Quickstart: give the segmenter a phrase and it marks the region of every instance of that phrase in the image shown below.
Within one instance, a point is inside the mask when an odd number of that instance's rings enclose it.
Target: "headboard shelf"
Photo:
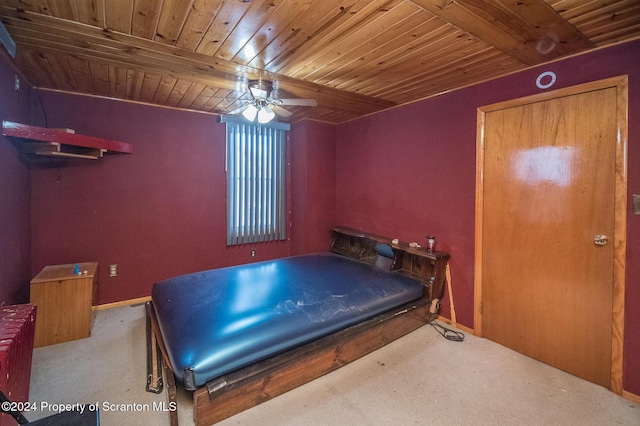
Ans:
[[[364,232],[352,228],[339,226],[331,229],[332,237],[331,251],[335,253],[356,259],[367,263],[374,264],[378,257],[376,246],[382,244],[389,246],[393,253],[393,260],[389,269],[418,280],[422,282],[428,289],[429,299],[437,305],[444,295],[445,287],[445,268],[450,257],[448,253],[440,251],[430,252],[423,248],[411,247],[408,243],[401,241],[394,245],[391,238]]]

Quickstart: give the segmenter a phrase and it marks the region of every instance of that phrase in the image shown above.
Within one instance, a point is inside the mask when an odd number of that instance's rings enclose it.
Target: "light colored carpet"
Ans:
[[[514,352],[490,341],[468,335],[462,343],[446,341],[430,325],[424,327],[336,371],[254,408],[221,422],[220,426],[241,425],[322,425],[341,426],[414,424],[422,425],[640,425],[640,406],[600,387]],[[98,311],[90,338],[36,349],[34,353],[30,399],[38,408],[59,403],[99,404],[102,425],[169,425],[168,414],[158,409],[166,399],[165,391],[158,395],[146,392],[146,349],[144,307],[140,305]],[[179,417],[181,425],[193,425],[191,396],[185,391],[179,391]],[[53,413],[46,409],[25,413],[30,421]],[[121,407],[125,411],[111,411]]]

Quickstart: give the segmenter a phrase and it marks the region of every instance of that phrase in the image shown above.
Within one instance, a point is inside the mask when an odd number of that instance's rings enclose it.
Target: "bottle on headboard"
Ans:
[[[435,252],[436,240],[435,236],[428,235],[426,236],[427,242],[426,250],[429,252]]]

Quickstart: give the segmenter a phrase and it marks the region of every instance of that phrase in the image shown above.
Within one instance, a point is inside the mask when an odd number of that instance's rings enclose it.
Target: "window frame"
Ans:
[[[231,246],[270,241],[287,240],[287,142],[290,125],[286,123],[272,122],[265,124],[254,124],[243,118],[232,116],[222,116],[220,122],[225,122],[225,166],[227,201],[227,246]]]

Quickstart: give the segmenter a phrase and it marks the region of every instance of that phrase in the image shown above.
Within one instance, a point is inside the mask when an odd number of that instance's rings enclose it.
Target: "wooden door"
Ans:
[[[626,131],[626,109],[622,110],[621,103],[626,104],[626,85],[621,89],[618,81],[594,84],[483,108],[479,111],[478,206],[476,273],[477,277],[476,326],[481,335],[524,354],[620,393],[621,389],[625,227],[626,197],[626,137],[621,139],[620,129]]]

